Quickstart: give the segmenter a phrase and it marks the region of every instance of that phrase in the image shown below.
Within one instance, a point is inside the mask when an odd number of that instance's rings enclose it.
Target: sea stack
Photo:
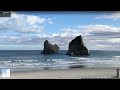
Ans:
[[[83,55],[81,56],[86,55],[90,55],[89,51],[84,45],[84,43],[81,35],[79,36],[78,36],[69,43],[69,50],[67,51],[67,55],[81,55],[79,56]]]
[[[47,54],[53,54],[58,53],[59,49],[58,45],[55,44],[55,45],[50,44],[48,40],[45,40],[44,45],[44,50],[40,53]]]

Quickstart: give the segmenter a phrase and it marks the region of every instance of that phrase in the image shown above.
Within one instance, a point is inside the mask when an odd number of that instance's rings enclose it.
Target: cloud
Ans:
[[[45,18],[41,18],[36,16],[30,15],[32,16],[29,16],[27,14],[26,18],[27,16],[26,21],[28,23],[30,24],[28,25],[33,25],[39,23],[40,23],[40,24],[45,22],[47,20]]]
[[[0,34],[0,44],[4,44],[8,45],[10,44],[21,45],[25,46],[24,45],[38,46],[42,48],[40,49],[43,49],[43,44],[45,40],[49,40],[51,43],[59,45],[60,49],[63,49],[67,50],[68,48],[69,42],[77,36],[82,35],[85,44],[88,48],[89,49],[98,49],[102,50],[106,49],[109,50],[111,49],[120,50],[120,27],[112,26],[114,25],[97,24],[83,25],[76,27],[73,26],[72,28],[62,28],[61,31],[62,32],[49,34],[43,32],[45,28],[46,27],[44,27],[46,23],[51,24],[53,24],[54,23],[52,18],[43,18],[38,16],[32,15],[21,14],[15,13],[13,12],[11,18],[0,18],[0,31],[4,31],[5,34]],[[109,18],[106,16],[104,16],[104,18],[113,19],[115,19],[115,15],[116,16],[118,20],[119,16],[120,15],[113,14],[110,16],[109,14]],[[7,33],[10,29],[13,33]],[[14,34],[16,31],[17,33],[18,34]]]
[[[35,33],[35,35],[26,34],[28,32],[27,29],[20,32],[24,32],[23,34],[15,35],[10,35],[6,36],[2,35],[0,37],[0,44],[7,44],[24,45],[30,45],[42,47],[39,49],[43,49],[43,44],[45,40],[49,40],[50,42],[54,44],[58,44],[61,50],[63,49],[67,50],[68,48],[69,42],[77,36],[82,35],[85,44],[88,48],[88,49],[92,50],[96,49],[105,50],[120,50],[120,27],[116,27],[111,25],[93,24],[95,25],[88,25],[80,26],[77,28],[65,28],[61,29],[61,32],[59,33],[45,34],[47,33]],[[30,32],[36,32],[38,30],[37,29],[33,28],[36,29]],[[41,27],[41,29],[42,31],[43,27]],[[40,29],[40,28],[38,29],[39,31]]]
[[[119,43],[120,45],[120,38],[114,38],[107,40],[112,43]]]
[[[46,18],[42,18],[38,16],[34,15],[21,14],[13,12],[10,19],[14,19],[11,21],[15,21],[19,24],[22,24],[23,23],[28,25],[41,24],[45,23],[47,20]]]
[[[102,36],[109,35],[109,36],[115,34],[115,35],[118,34],[116,35],[120,34],[120,27],[116,27],[111,25],[104,25],[97,24],[93,25],[89,25],[81,26],[81,29],[85,29],[85,33],[84,31],[85,35],[90,35],[95,36],[93,35],[98,35]]]
[[[62,29],[62,32],[60,33],[54,33],[50,35],[46,35],[46,39],[47,38],[53,43],[55,43],[61,46],[59,47],[63,49],[68,49],[69,42],[74,38],[77,36],[82,35],[86,46],[90,49],[95,49],[108,50],[113,49],[118,50],[118,47],[120,47],[119,44],[120,46],[120,27],[116,27],[111,25],[93,24],[95,25],[89,25],[79,26],[79,28],[66,28]]]
[[[118,27],[114,27],[113,25],[109,25],[99,24],[91,24],[89,25],[85,25],[78,28],[81,28],[86,29],[90,31],[101,32],[99,31],[106,32],[116,32],[120,31],[120,28]]]
[[[50,18],[46,19],[48,18],[43,18],[35,15],[21,14],[14,12],[12,12],[10,19],[9,17],[7,18],[0,18],[0,31],[4,31],[3,30],[7,32],[9,30],[11,30],[15,32],[25,33],[29,32],[27,33],[39,32],[43,30],[44,30],[44,24],[49,23],[50,24],[54,23],[52,19],[53,18]]]
[[[45,36],[43,35],[37,36],[41,38],[39,38],[40,41],[42,37],[42,43],[41,43],[42,45],[45,39],[46,39],[55,44],[58,44],[60,47],[60,49],[68,49],[69,42],[77,36],[82,35],[83,37],[83,38],[85,45],[89,48],[87,49],[94,50],[98,49],[103,50],[120,50],[119,48],[120,42],[120,27],[116,27],[111,25],[93,24],[95,25],[88,25],[80,26],[77,28],[66,28],[62,29],[62,32],[60,33],[54,33],[50,35],[45,35]]]
[[[81,34],[82,34],[80,30],[79,29],[69,28],[65,28],[61,30],[63,32],[59,33],[54,33],[48,36],[51,37],[64,37],[62,38],[71,37],[77,36]]]
[[[83,32],[83,36],[85,40],[87,45],[88,45],[89,48],[94,49],[104,49],[102,50],[106,49],[108,50],[112,49],[113,47],[119,47],[120,41],[119,43],[120,39],[120,27],[116,27],[111,25],[106,25],[94,24],[96,25],[91,25],[81,26],[82,29],[85,29],[85,32]],[[114,48],[115,49],[117,50],[119,48]]]
[[[18,47],[27,45],[31,47],[30,45],[36,46],[38,44],[43,44],[41,43],[45,41],[43,41],[43,37],[45,40],[45,35],[42,35],[42,38],[37,37],[36,34],[42,34],[43,31],[44,33],[45,26],[46,24],[50,24],[54,23],[52,18],[44,18],[36,15],[28,14],[22,14],[14,12],[12,12],[11,16],[12,17],[0,18],[0,44],[7,47],[12,44],[14,46],[16,45]]]
[[[111,19],[116,20],[120,19],[120,11],[116,11],[118,12],[115,12],[109,15],[105,15],[97,17],[95,18],[98,19]]]
[[[47,19],[49,24],[53,24],[54,23],[52,18],[49,18]]]

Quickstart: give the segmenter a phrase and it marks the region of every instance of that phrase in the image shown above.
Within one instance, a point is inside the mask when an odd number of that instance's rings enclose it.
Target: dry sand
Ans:
[[[57,70],[48,70],[38,71],[34,71],[18,72],[13,72],[11,73],[11,77],[6,79],[87,79],[98,78],[96,79],[103,78],[101,79],[105,78],[107,79],[108,78],[116,78],[114,77],[118,74],[117,73],[115,68],[73,68],[73,69]],[[1,79],[5,79],[7,78],[3,78]]]

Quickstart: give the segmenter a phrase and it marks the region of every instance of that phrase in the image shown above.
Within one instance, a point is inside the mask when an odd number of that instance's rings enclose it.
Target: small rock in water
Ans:
[[[48,40],[47,39],[44,43],[44,50],[40,53],[47,54],[53,54],[58,53],[59,49],[58,45],[55,44],[55,45],[50,44]]]

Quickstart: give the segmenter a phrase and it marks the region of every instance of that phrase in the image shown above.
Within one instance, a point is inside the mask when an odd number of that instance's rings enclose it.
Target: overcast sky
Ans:
[[[43,48],[43,44],[45,40],[49,40],[51,44],[58,44],[61,50],[66,50],[68,49],[68,45],[71,40],[77,36],[82,35],[83,37],[84,42],[87,48],[91,50],[120,50],[120,12],[89,12],[86,11],[82,12],[37,12],[33,11],[29,12],[22,11],[20,12],[12,12],[11,18],[7,17],[7,18],[0,17],[0,50],[42,50]]]

